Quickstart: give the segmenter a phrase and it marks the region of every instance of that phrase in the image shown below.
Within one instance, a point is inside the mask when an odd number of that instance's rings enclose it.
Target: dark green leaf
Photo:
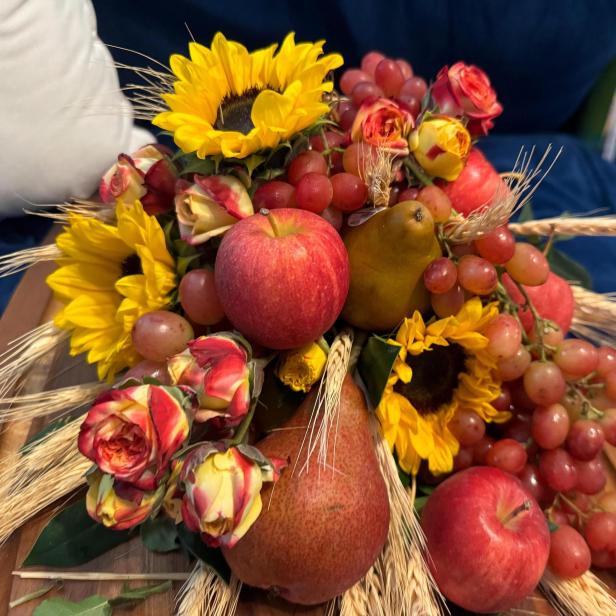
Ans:
[[[518,216],[517,221],[521,223],[529,221],[535,218],[532,206],[529,200],[521,209]]]
[[[84,500],[80,500],[59,513],[49,522],[40,535],[32,549],[24,561],[23,566],[39,565],[57,567],[71,567],[85,563],[130,539],[134,535],[128,531],[113,531],[94,521],[87,513]]]
[[[74,602],[59,598],[52,598],[44,601],[33,611],[33,616],[110,616],[112,613],[112,609],[107,599],[98,595],[93,595],[79,602]]]
[[[431,486],[418,484],[417,487],[417,491],[422,493],[426,495],[429,495],[433,493],[436,488],[435,486]]]
[[[216,573],[227,583],[229,583],[230,577],[230,569],[221,553],[219,549],[208,547],[201,539],[199,534],[191,532],[184,524],[180,524],[177,528],[178,533],[181,544],[192,556],[198,559]]]
[[[120,595],[108,601],[112,607],[130,605],[146,599],[147,598],[152,595],[166,592],[171,589],[172,584],[171,581],[166,581],[159,584],[146,586],[133,589],[128,588],[124,588]]]
[[[589,272],[583,266],[572,259],[566,254],[554,247],[552,247],[547,257],[551,270],[556,274],[569,281],[573,281],[588,289],[592,289],[592,281]]]
[[[145,546],[151,551],[164,553],[173,551],[180,547],[179,539],[176,525],[174,521],[163,516],[153,519],[149,519],[140,526],[140,537]]]
[[[397,466],[398,474],[400,480],[402,484],[405,488],[409,487],[411,483],[410,475],[402,470],[399,466]]]
[[[214,160],[210,158],[202,159],[193,154],[182,157],[183,169],[182,167],[181,175],[186,175],[194,173],[201,175],[211,175],[215,170],[216,165]]]
[[[30,437],[28,439],[22,447],[21,449],[22,453],[26,449],[30,449],[30,447],[42,439],[46,436],[67,425],[73,418],[71,415],[65,415],[49,423],[41,430]]]
[[[427,503],[429,496],[421,496],[415,498],[414,506],[417,512],[421,512],[426,503]]]
[[[373,407],[376,407],[379,403],[396,358],[399,353],[400,347],[395,345],[388,344],[385,339],[378,336],[371,336],[362,351],[358,363],[358,369],[367,390],[369,401]]]

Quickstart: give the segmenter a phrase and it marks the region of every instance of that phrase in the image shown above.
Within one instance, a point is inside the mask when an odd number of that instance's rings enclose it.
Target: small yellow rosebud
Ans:
[[[310,388],[315,382],[319,380],[324,370],[327,359],[327,354],[319,344],[312,342],[298,349],[286,352],[282,357],[277,373],[279,379],[286,385],[295,391],[300,392],[308,392]]]
[[[451,117],[435,115],[428,118],[421,123],[416,132],[409,141],[410,148],[421,167],[430,175],[442,178],[448,181],[454,181],[459,175],[464,167],[465,161],[471,146],[471,140],[469,132],[461,122]]]

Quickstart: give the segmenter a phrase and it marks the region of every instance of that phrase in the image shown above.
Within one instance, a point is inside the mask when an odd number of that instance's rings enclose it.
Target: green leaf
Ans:
[[[414,506],[417,512],[420,513],[427,502],[429,497],[429,496],[425,496],[416,497],[415,499]]]
[[[108,600],[101,596],[97,595],[93,595],[79,602],[74,602],[59,598],[52,598],[44,601],[33,611],[33,616],[110,616],[112,613],[112,609]]]
[[[196,173],[200,175],[210,175],[214,173],[216,167],[216,163],[212,158],[201,159],[192,153],[182,158],[183,167],[180,175],[186,175]]]
[[[129,531],[113,531],[94,521],[87,513],[84,500],[80,500],[59,513],[49,522],[40,535],[32,549],[24,561],[23,566],[39,565],[65,568],[79,565],[85,563],[130,539],[134,535]]]
[[[140,526],[140,536],[144,545],[151,551],[164,553],[174,551],[180,547],[177,527],[174,521],[163,516],[153,519],[149,519]]]
[[[535,218],[531,202],[529,200],[521,209],[518,216],[517,222],[521,223],[529,221]]]
[[[366,386],[370,403],[375,407],[379,404],[382,395],[385,388],[394,363],[399,353],[400,347],[395,345],[388,344],[386,340],[378,336],[371,336],[362,351],[358,363],[358,370]]]
[[[20,450],[22,452],[27,449],[29,449],[35,444],[46,436],[67,425],[74,417],[70,415],[65,415],[47,424],[41,431],[40,431],[29,437]]]
[[[552,247],[547,256],[547,259],[551,269],[554,273],[566,280],[573,281],[588,289],[592,289],[592,281],[589,272],[580,264],[561,251],[554,247]]]
[[[230,579],[230,569],[219,549],[208,547],[201,539],[199,534],[191,532],[184,524],[180,524],[177,528],[179,539],[181,544],[193,557],[198,559],[216,573],[228,584]]]
[[[548,524],[549,530],[550,532],[554,532],[560,528],[559,525],[548,519]]]
[[[121,594],[114,598],[109,600],[108,603],[113,607],[130,605],[146,599],[147,598],[152,595],[166,592],[171,589],[172,585],[171,581],[168,580],[156,585],[152,585],[131,589],[125,586]]]
[[[398,475],[400,480],[402,484],[405,488],[409,487],[411,483],[411,479],[409,474],[404,471],[398,466],[397,465]]]

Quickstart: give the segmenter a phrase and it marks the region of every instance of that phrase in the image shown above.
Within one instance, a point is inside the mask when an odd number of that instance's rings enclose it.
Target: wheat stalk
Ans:
[[[613,344],[616,339],[616,294],[598,294],[577,285],[571,285],[575,303],[574,313],[571,327],[571,331],[577,336],[598,344]]]
[[[614,616],[616,612],[616,599],[611,595],[606,587],[592,572],[588,571],[581,576],[569,579],[563,579],[551,573],[548,568],[540,581],[540,589],[555,608],[562,614],[566,616]]]
[[[506,191],[500,186],[489,203],[465,217],[457,216],[445,225],[444,233],[447,240],[452,243],[467,243],[477,239],[489,233],[496,228],[507,223],[511,216],[528,202],[552,168],[562,151],[562,147],[557,153],[544,172],[542,167],[547,161],[552,149],[550,144],[535,167],[531,167],[534,150],[534,146],[527,154],[522,147],[517,158],[512,172],[505,174]]]
[[[509,229],[513,232],[520,235],[535,235],[548,236],[553,234],[577,236],[616,236],[616,216],[600,216],[598,217],[556,217],[544,219],[526,221],[521,223],[509,223]]]
[[[236,611],[242,584],[238,579],[232,576],[228,586],[215,571],[197,562],[190,576],[179,592],[176,601],[176,616],[233,616]]]
[[[352,332],[348,330],[339,334],[331,345],[323,375],[319,387],[307,430],[302,441],[297,460],[299,461],[301,452],[307,440],[307,453],[299,473],[308,472],[312,455],[317,451],[317,463],[319,468],[328,466],[327,459],[330,435],[333,430],[335,439],[337,434],[341,392],[344,379],[347,373],[353,338]],[[334,440],[333,454],[334,458],[332,465],[335,468],[335,442]]]
[[[0,421],[5,420],[28,420],[39,417],[50,415],[63,410],[69,412],[93,401],[99,393],[108,388],[107,384],[98,382],[70,386],[63,388],[22,395],[0,397]]]
[[[60,258],[62,254],[58,247],[54,243],[49,245],[39,246],[14,252],[0,256],[0,278],[7,277],[20,272],[38,263],[52,261]]]
[[[367,573],[362,580],[349,589],[337,600],[333,601],[328,605],[339,606],[339,616],[395,616],[387,613],[382,598],[383,595],[382,578],[378,571],[380,563],[378,559],[377,562]]]
[[[91,467],[91,462],[81,455],[77,448],[77,439],[82,418],[78,417],[65,425],[0,461],[0,544],[4,542],[14,531],[47,506],[81,486],[85,481],[85,472]]]
[[[13,390],[21,377],[40,359],[53,351],[65,340],[69,337],[69,333],[56,327],[52,322],[47,322],[15,339],[8,344],[5,352],[0,355],[0,397],[4,397]]]
[[[106,223],[111,224],[115,222],[115,210],[113,206],[93,201],[75,199],[73,202],[60,204],[56,205],[53,210],[23,210],[27,214],[50,219],[59,224],[69,224],[71,215],[77,215],[85,217],[96,218]]]
[[[390,151],[383,147],[372,148],[371,146],[363,144],[361,146],[364,163],[360,175],[361,179],[366,183],[368,190],[368,197],[375,207],[387,207],[390,200],[391,185],[395,176],[393,164],[397,154]],[[366,154],[365,156],[363,150],[366,147]],[[376,155],[370,154],[376,150]]]

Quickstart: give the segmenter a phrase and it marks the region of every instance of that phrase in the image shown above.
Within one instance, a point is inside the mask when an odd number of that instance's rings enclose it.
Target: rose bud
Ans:
[[[111,475],[103,474],[98,470],[88,475],[87,479],[89,487],[86,496],[86,508],[89,515],[96,521],[113,530],[125,530],[142,523],[149,517],[159,504],[163,494],[164,486],[160,486],[157,490],[145,492],[127,483],[115,480]]]
[[[164,495],[162,503],[162,511],[178,525],[182,520],[181,512],[182,498],[184,493],[179,484],[180,475],[184,462],[180,459],[173,459],[171,465],[171,473],[166,483]]]
[[[170,358],[167,363],[168,369],[172,382],[189,387],[197,393],[198,407],[194,421],[203,422],[219,417],[226,426],[236,426],[249,410],[251,401],[250,368],[250,358],[247,348],[232,335],[214,334],[200,337],[188,343],[188,348],[183,352]]]
[[[411,150],[421,167],[430,175],[442,178],[448,181],[453,181],[458,177],[464,167],[465,161],[470,149],[471,141],[469,133],[460,121],[446,116],[432,116],[420,123],[417,130],[411,135],[410,142]]]
[[[195,175],[193,184],[180,180],[176,187],[175,207],[180,230],[181,239],[192,245],[202,244],[213,237],[224,233],[234,224],[240,220],[254,214],[253,204],[243,183],[233,176],[210,176],[206,177]]]
[[[153,215],[164,213],[173,207],[175,192],[175,185],[178,175],[177,170],[167,154],[165,147],[154,144],[145,146],[131,155],[119,154],[117,162],[105,173],[98,188],[102,202],[112,204],[118,199],[128,202],[140,200],[147,214]]]
[[[318,381],[323,373],[327,360],[327,354],[322,347],[317,343],[309,343],[303,347],[290,351],[285,352],[281,357],[279,366],[277,370],[277,376],[282,382],[296,392],[308,392],[313,384]]]
[[[406,104],[402,102],[397,102],[384,98],[371,98],[363,102],[358,111],[351,129],[351,137],[354,142],[362,141],[395,153],[408,154],[408,136],[414,127],[414,118]]]
[[[182,517],[189,530],[202,533],[202,538],[209,546],[216,547],[221,545],[232,547],[249,529],[259,516],[262,508],[262,503],[260,494],[263,483],[276,481],[286,463],[280,459],[266,459],[256,448],[245,445],[239,445],[226,450],[222,444],[207,443],[190,452],[185,460],[180,477],[185,493],[182,504]]]
[[[192,400],[179,389],[153,385],[139,385],[118,389],[113,389],[101,395],[89,410],[81,426],[78,441],[79,452],[95,463],[102,471],[143,490],[152,490],[167,471],[171,457],[178,451],[187,440],[190,432],[190,415],[192,411]]]
[[[468,118],[467,127],[471,135],[486,135],[493,125],[493,119],[501,114],[503,110],[502,105],[498,102],[496,94],[486,73],[477,67],[459,62],[450,67],[445,66],[440,70],[434,83],[431,88],[431,96],[438,109],[439,113]]]

